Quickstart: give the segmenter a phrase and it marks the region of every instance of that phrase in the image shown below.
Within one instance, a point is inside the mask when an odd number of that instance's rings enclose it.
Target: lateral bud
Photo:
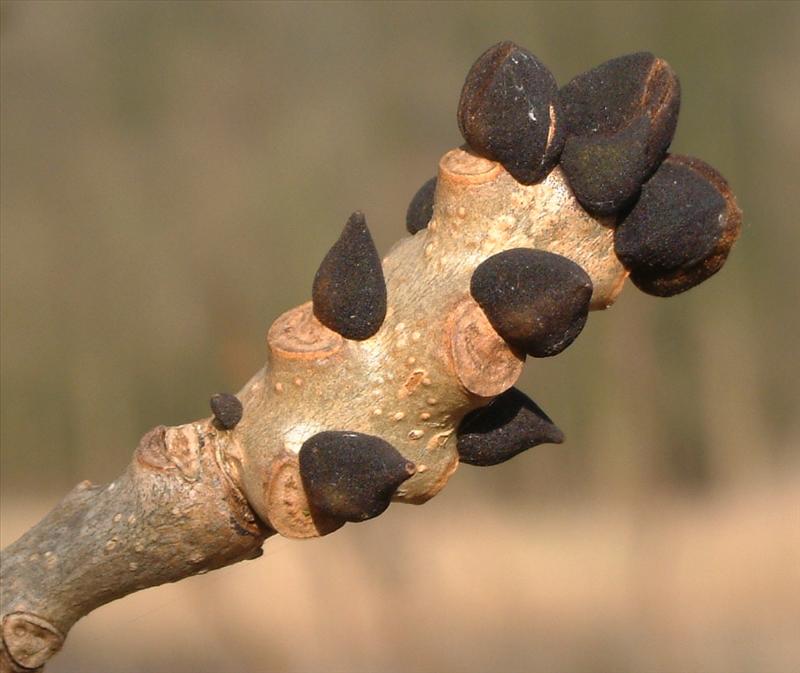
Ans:
[[[546,357],[558,354],[571,344],[583,328],[587,319],[593,288],[591,279],[581,267],[566,257],[546,251],[526,248],[516,248],[493,255],[479,265],[471,277],[471,294],[483,310],[495,330],[509,343],[536,357]]]
[[[235,428],[241,419],[243,411],[242,403],[235,395],[227,393],[219,393],[213,395],[210,399],[209,404],[217,424],[223,429],[228,430]]]
[[[342,431],[324,431],[313,436],[304,442],[299,453],[299,462],[301,479],[310,504],[324,514],[339,520],[358,522],[373,518],[385,511],[399,485],[416,473],[416,465],[406,459],[390,444],[378,437],[361,433]]]
[[[433,177],[426,181],[417,191],[409,204],[406,215],[406,225],[407,231],[413,235],[426,228],[432,217],[435,191],[437,183],[437,178]]]
[[[362,212],[356,211],[350,217],[340,237],[324,258],[316,274],[313,284],[312,295],[314,316],[324,325],[347,339],[364,340],[374,335],[380,328],[385,318],[387,306],[387,292],[380,259]]]
[[[516,388],[511,388],[496,398],[487,406],[473,411],[465,416],[458,428],[457,448],[461,462],[478,466],[489,466],[499,464],[508,460],[528,449],[544,443],[561,444],[564,439],[563,433],[542,410],[527,396]]]

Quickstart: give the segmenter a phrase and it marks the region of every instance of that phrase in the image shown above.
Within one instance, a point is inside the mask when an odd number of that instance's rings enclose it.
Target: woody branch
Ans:
[[[480,57],[467,76],[459,107],[459,125],[468,145],[444,154],[436,175],[414,196],[407,217],[408,235],[380,260],[362,214],[355,212],[316,273],[311,301],[280,316],[268,331],[266,365],[235,395],[214,395],[211,417],[173,428],[158,427],[143,437],[125,474],[107,486],[78,485],[46,518],[2,552],[0,669],[18,672],[38,669],[60,648],[71,625],[96,607],[134,591],[258,556],[264,539],[274,534],[300,538],[329,534],[345,524],[378,516],[392,502],[423,503],[441,491],[460,463],[497,464],[538,443],[563,441],[562,433],[539,407],[513,386],[527,358],[557,355],[579,335],[590,310],[610,307],[628,277],[642,290],[662,297],[683,292],[720,269],[739,231],[740,213],[724,179],[700,160],[666,154],[678,118],[678,80],[665,62],[645,53],[617,58],[577,77],[559,91],[550,72],[530,53],[509,42],[497,44]]]

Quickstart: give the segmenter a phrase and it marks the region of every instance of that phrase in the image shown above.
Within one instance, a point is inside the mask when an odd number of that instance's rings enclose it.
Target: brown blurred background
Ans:
[[[237,389],[262,362],[266,327],[280,312],[307,299],[315,268],[352,210],[363,209],[382,252],[403,234],[406,203],[446,150],[460,143],[454,114],[461,83],[472,61],[493,42],[511,38],[539,55],[561,82],[607,58],[648,49],[667,59],[681,76],[684,103],[674,151],[700,156],[727,175],[746,215],[742,237],[723,271],[698,289],[667,301],[649,297],[629,286],[611,311],[593,315],[579,340],[559,358],[529,362],[521,386],[552,415],[569,437],[563,446],[543,446],[498,468],[462,468],[443,493],[423,508],[396,506],[379,519],[306,544],[272,538],[262,559],[126,598],[97,611],[76,626],[51,673],[421,671],[678,672],[800,671],[800,326],[798,157],[800,153],[800,3],[319,4],[6,2],[2,3],[2,544],[12,542],[80,479],[102,482],[116,477],[147,428],[204,417],[211,392]]]

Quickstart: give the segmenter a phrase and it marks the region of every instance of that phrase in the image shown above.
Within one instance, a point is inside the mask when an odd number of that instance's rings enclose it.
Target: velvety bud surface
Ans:
[[[386,315],[387,301],[386,288],[380,258],[366,224],[364,214],[357,211],[351,215],[340,237],[324,258],[315,276],[312,292],[314,314],[322,324],[346,338],[356,340],[364,340],[375,334],[381,326]]]
[[[563,139],[558,122],[559,114],[558,89],[554,78],[546,66],[527,50],[507,41],[497,44],[481,55],[469,71],[462,90],[458,111],[458,122],[462,135],[472,149],[482,156],[499,162],[520,182],[527,184],[536,182],[544,178],[557,161],[563,144]]]
[[[680,102],[680,86],[676,75],[666,62],[646,51],[616,58],[574,78],[559,91],[566,137],[561,165],[577,198],[586,209],[595,214],[611,214],[628,206],[636,197],[643,181],[652,174],[666,153],[676,128]]]
[[[414,234],[427,227],[432,215],[437,178],[433,177],[427,181],[421,186],[412,199],[407,210],[406,217],[406,227],[409,233]]]
[[[216,421],[222,428],[228,430],[232,429],[238,424],[242,417],[243,410],[242,403],[235,395],[227,393],[219,393],[211,396],[209,404]]]
[[[390,444],[378,437],[361,433],[341,431],[326,431],[314,435],[303,444],[299,453],[300,474],[309,502],[319,510],[332,517],[351,522],[363,521],[379,515],[389,506],[392,497],[399,485],[413,475],[416,470],[414,464],[407,460]]]
[[[631,273],[631,280],[645,292],[660,296],[669,296],[688,290],[714,274],[722,267],[739,232],[741,224],[741,213],[725,179],[711,167],[700,160],[673,155],[663,162],[657,171],[644,185],[639,200],[615,231],[615,251],[620,260]]]
[[[569,346],[582,330],[587,318],[592,291],[592,280],[581,267],[565,257],[554,253],[526,248],[517,248],[493,255],[479,265],[471,278],[471,294],[483,310],[495,330],[510,344],[523,349],[530,355],[541,357],[556,355]]]
[[[499,396],[488,406],[470,412],[462,421],[458,429],[457,447],[461,462],[481,466],[495,465],[506,461],[524,451],[543,443],[562,443],[564,439],[563,433],[542,410],[527,396],[516,388],[511,388]]]

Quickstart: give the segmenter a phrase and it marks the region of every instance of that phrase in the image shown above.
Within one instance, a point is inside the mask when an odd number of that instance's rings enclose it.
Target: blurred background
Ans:
[[[120,473],[146,429],[205,416],[210,393],[237,389],[263,363],[266,328],[279,313],[308,299],[314,271],[352,209],[364,209],[381,252],[403,235],[405,206],[445,151],[461,143],[454,115],[462,80],[475,57],[500,39],[512,39],[539,55],[561,82],[613,56],[647,49],[667,59],[681,77],[684,103],[673,150],[705,158],[729,179],[744,211],[743,235],[722,272],[690,293],[666,300],[645,296],[630,284],[611,311],[593,314],[580,339],[560,357],[529,362],[521,385],[568,434],[562,446],[542,446],[495,469],[463,466],[444,492],[422,509],[396,505],[380,518],[304,544],[273,537],[259,560],[134,595],[100,609],[75,626],[51,673],[404,671],[699,672],[800,671],[800,286],[797,273],[800,157],[800,3],[372,3],[2,2],[2,105],[2,545],[15,540],[80,480],[109,481]]]

